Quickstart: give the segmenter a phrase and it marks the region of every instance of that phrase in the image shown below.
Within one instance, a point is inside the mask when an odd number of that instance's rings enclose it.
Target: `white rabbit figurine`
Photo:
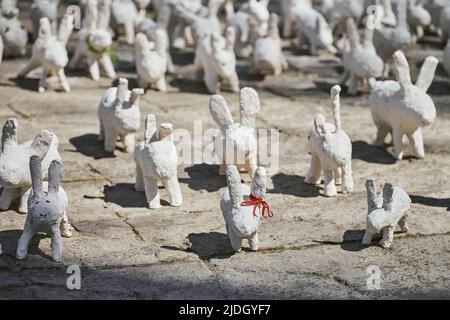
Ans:
[[[98,115],[100,123],[100,128],[99,141],[104,141],[104,148],[106,152],[113,153],[116,145],[117,138],[120,137],[125,147],[125,151],[129,153],[134,151],[135,143],[135,132],[140,128],[140,119],[139,98],[144,92],[143,88],[138,88],[128,91],[128,80],[124,78],[119,78],[119,82],[118,87],[112,87],[108,89],[103,96],[98,108]]]
[[[153,49],[150,42],[144,34],[142,33],[137,34],[135,44],[135,57],[136,69],[138,77],[139,86],[144,89],[151,87],[158,89],[160,91],[167,91],[165,76],[168,64],[167,59],[167,36],[165,32],[158,29],[156,32],[156,37]]]
[[[25,193],[29,188],[31,184],[31,180],[30,173],[28,168],[30,156],[36,155],[43,159],[44,170],[48,169],[49,164],[53,160],[60,160],[61,158],[58,152],[58,138],[52,133],[46,130],[42,130],[33,140],[20,144],[19,145],[17,135],[18,123],[15,118],[10,118],[4,123],[2,134],[2,149],[0,155],[0,184],[3,188],[0,200],[0,210],[8,210],[13,200],[20,197],[19,213],[27,213],[26,197]]]
[[[218,34],[214,33],[210,35],[205,34],[199,41],[197,45],[195,59],[194,63],[196,71],[196,75],[204,80],[208,91],[209,92],[214,94],[219,92],[222,84],[228,84],[232,92],[239,92],[239,80],[236,69],[236,59],[234,49],[235,34],[233,28],[228,27],[226,31],[225,39]]]
[[[409,66],[405,56],[401,51],[396,51],[393,57],[397,81],[382,81],[376,82],[369,99],[369,103],[371,110],[373,120],[378,130],[375,145],[383,146],[386,137],[389,132],[391,133],[394,146],[394,155],[396,159],[401,160],[404,153],[403,136],[407,135],[409,140],[413,147],[415,156],[419,158],[424,158],[425,154],[422,133],[422,127],[429,125],[436,119],[436,109],[433,101],[427,92],[432,82],[438,62],[436,58],[431,56],[427,57],[421,69],[415,85],[411,81]]]
[[[411,204],[411,200],[407,193],[401,189],[389,183],[384,184],[382,195],[377,193],[376,186],[373,179],[367,179],[366,184],[368,207],[368,212],[366,220],[366,227],[365,234],[362,241],[363,245],[370,245],[374,235],[383,232],[383,238],[380,242],[380,245],[385,248],[389,248],[392,244],[394,236],[394,232],[397,224],[403,232],[408,232],[407,217],[407,212],[409,209]]]
[[[20,11],[14,6],[5,6],[3,9],[3,2],[2,4],[2,10],[0,10],[0,35],[3,41],[4,49],[4,57],[9,58],[20,57],[25,55],[28,38],[27,32],[25,28],[21,22],[18,17]]]
[[[230,110],[224,98],[220,95],[213,95],[210,100],[210,112],[215,122],[218,124],[219,128],[213,138],[214,147],[214,151],[221,164],[219,172],[222,176],[226,170],[226,165],[234,164],[241,168],[244,168],[248,170],[250,177],[253,177],[257,168],[257,142],[255,126],[256,116],[260,109],[260,102],[258,94],[254,89],[247,87],[240,90],[240,123],[235,123]]]
[[[323,115],[319,113],[314,120],[314,129],[309,133],[308,140],[312,158],[310,167],[305,179],[305,183],[315,185],[320,183],[321,174],[323,169],[324,185],[324,196],[331,197],[338,195],[335,184],[342,183],[342,193],[353,192],[352,163],[351,164],[352,154],[352,147],[351,140],[341,127],[340,112],[340,99],[339,95],[341,90],[340,86],[337,85],[331,88],[331,96],[333,112],[335,124],[327,123]]]
[[[116,77],[114,66],[111,59],[112,49],[112,36],[108,29],[110,18],[110,0],[87,0],[86,9],[86,13],[87,25],[79,33],[79,41],[74,54],[69,64],[69,69],[76,69],[82,58],[86,59],[91,77],[95,81],[100,80],[100,74],[99,63],[101,64],[108,78],[115,79]]]
[[[41,94],[46,91],[46,79],[48,75],[57,75],[64,92],[70,92],[70,87],[65,75],[64,70],[69,60],[66,45],[72,31],[74,18],[72,15],[65,14],[59,29],[58,35],[53,35],[51,29],[50,20],[46,17],[41,18],[40,22],[39,35],[33,46],[33,52],[30,60],[19,73],[18,77],[24,77],[33,70],[41,66],[43,67],[38,89]]]
[[[169,123],[162,123],[157,127],[155,115],[149,114],[146,119],[144,141],[136,146],[134,153],[134,157],[136,164],[136,183],[135,187],[137,191],[145,191],[147,201],[150,209],[156,209],[161,207],[158,186],[158,181],[162,181],[169,196],[169,204],[177,207],[182,205],[183,199],[177,175],[178,158],[176,147],[173,141],[173,126]]]
[[[233,251],[240,252],[242,245],[242,239],[248,239],[250,249],[256,252],[259,248],[258,230],[262,217],[271,217],[272,213],[268,204],[263,200],[266,192],[266,173],[264,167],[258,167],[252,179],[251,187],[241,183],[241,179],[237,167],[233,165],[229,165],[226,170],[227,182],[228,188],[223,195],[220,202],[220,206],[226,225],[226,229]]]
[[[61,261],[63,245],[61,236],[62,222],[65,217],[67,222],[66,211],[68,202],[64,192],[60,192],[60,183],[62,179],[63,171],[63,167],[62,163],[55,160],[51,162],[48,171],[48,179],[47,191],[44,190],[42,179],[42,175],[41,160],[36,156],[32,156],[29,161],[29,165],[32,179],[32,190],[29,194],[28,203],[28,212],[23,232],[19,240],[16,257],[21,260],[27,256],[29,242],[37,232],[45,232],[51,236],[51,242],[52,256],[54,261]]]

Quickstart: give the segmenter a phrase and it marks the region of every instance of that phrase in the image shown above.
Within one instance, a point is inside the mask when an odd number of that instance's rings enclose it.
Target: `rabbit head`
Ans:
[[[98,30],[91,31],[88,36],[88,42],[91,47],[95,50],[99,52],[103,51],[111,47],[112,43],[112,39],[111,35],[107,30],[101,29],[96,29]]]
[[[47,17],[44,17],[39,20],[40,25],[39,30],[39,38],[42,39],[47,39],[52,36],[52,29],[50,21]]]
[[[135,132],[139,129],[140,125],[140,113],[139,102],[140,96],[144,94],[144,90],[140,88],[133,89],[129,94],[128,85],[128,80],[124,78],[119,78],[119,84],[117,90],[115,105],[115,113],[120,122],[120,125],[122,129],[128,132]]]
[[[226,78],[230,77],[235,74],[236,70],[236,59],[234,51],[235,33],[233,28],[229,27],[226,32],[225,41],[225,47],[222,47],[223,41],[222,37],[214,32],[211,36],[211,45],[214,65],[219,75]]]
[[[0,17],[0,35],[3,39],[5,52],[4,53],[5,56],[15,56],[19,55],[21,56],[25,55],[26,51],[26,47],[28,40],[28,36],[26,30],[19,20],[15,17],[10,19]]]
[[[60,181],[61,181],[63,173],[63,167],[62,163],[56,160],[52,161],[48,170],[48,192],[44,192],[43,188],[41,160],[36,156],[31,156],[29,164],[32,183],[32,193],[28,200],[28,213],[30,216],[32,225],[45,225],[49,226],[57,224],[60,222],[63,216],[65,208],[65,203],[59,199],[58,194]]]
[[[269,0],[249,0],[249,2],[243,6],[245,6],[245,11],[255,18],[259,23],[263,23],[268,21],[269,19],[270,14],[268,8],[268,6]]]
[[[402,105],[406,110],[405,115],[409,121],[419,127],[427,126],[435,120],[436,116],[436,109],[433,101],[427,92],[432,82],[438,62],[436,58],[431,56],[427,57],[421,69],[415,85],[411,81],[409,65],[405,56],[402,51],[396,51],[393,56],[397,81],[400,83],[400,89],[397,94],[400,101],[402,101]]]
[[[416,1],[414,0],[409,0],[408,13],[407,20],[409,25],[414,26],[428,26],[431,22],[431,16],[429,12],[425,9],[421,3],[416,3]]]

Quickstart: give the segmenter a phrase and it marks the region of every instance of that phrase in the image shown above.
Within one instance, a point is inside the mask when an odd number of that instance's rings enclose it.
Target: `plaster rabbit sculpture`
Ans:
[[[129,153],[133,152],[135,145],[135,134],[140,126],[140,119],[139,98],[144,92],[143,88],[139,88],[128,91],[128,80],[123,78],[119,78],[118,87],[112,87],[106,90],[98,107],[98,114],[100,125],[99,141],[104,141],[104,148],[106,152],[113,153],[116,145],[117,138],[120,137],[125,147],[125,151]]]
[[[134,157],[136,164],[136,182],[135,189],[138,191],[145,191],[147,201],[150,209],[156,209],[161,208],[158,186],[158,181],[162,181],[168,193],[170,205],[177,207],[182,205],[183,199],[177,175],[178,158],[176,147],[173,140],[173,125],[169,123],[161,123],[158,129],[156,122],[156,117],[150,113],[146,119],[144,141],[136,146],[134,153]]]
[[[136,69],[138,77],[139,86],[145,89],[152,86],[160,91],[166,91],[167,87],[165,78],[165,74],[167,70],[167,36],[165,32],[161,30],[156,30],[156,37],[155,46],[153,50],[151,44],[143,33],[139,33],[136,37],[135,50]]]
[[[29,167],[30,168],[32,183],[32,190],[29,195],[28,202],[28,212],[23,232],[19,240],[16,256],[19,260],[25,259],[27,255],[29,243],[35,234],[39,232],[45,232],[51,236],[51,241],[52,257],[54,261],[61,261],[63,245],[61,235],[62,224],[63,219],[66,215],[66,210],[68,202],[65,192],[61,189],[59,185],[62,179],[63,171],[63,166],[61,162],[56,161],[52,161],[49,167],[48,172],[49,182],[48,180],[47,191],[44,190],[42,179],[42,173],[41,160],[36,156],[31,156]]]
[[[351,165],[352,153],[352,147],[351,140],[341,127],[340,112],[340,99],[339,95],[341,90],[340,86],[336,85],[331,90],[331,96],[333,112],[335,122],[334,125],[326,122],[323,114],[318,114],[314,120],[314,129],[308,134],[308,140],[312,158],[310,167],[304,181],[308,184],[316,185],[320,183],[321,174],[323,169],[324,185],[324,196],[332,197],[337,195],[336,184],[342,183],[342,193],[353,192],[352,163]]]
[[[19,10],[15,7],[8,7],[2,8],[0,15],[0,35],[3,41],[4,47],[4,58],[11,58],[24,56],[26,52],[26,46],[28,41],[28,37],[26,29],[18,18]]]
[[[389,248],[392,244],[394,236],[394,230],[398,224],[402,232],[408,232],[407,217],[407,212],[409,209],[411,204],[411,200],[407,193],[400,188],[396,187],[389,183],[385,183],[382,194],[378,194],[377,192],[375,183],[373,179],[366,180],[366,184],[368,207],[368,214],[366,220],[366,230],[362,242],[365,245],[370,245],[373,236],[382,232],[383,237],[379,244],[385,248]]]
[[[340,83],[343,84],[350,78],[350,85],[348,90],[348,94],[356,96],[358,80],[367,81],[372,84],[375,83],[375,78],[382,75],[384,64],[382,60],[377,54],[372,41],[374,31],[367,27],[366,26],[364,42],[360,43],[359,34],[355,23],[351,17],[347,21],[347,34],[349,38],[349,45],[343,50],[342,57],[344,68],[344,74],[342,75]]]
[[[239,92],[239,80],[236,69],[236,59],[234,51],[235,34],[233,28],[228,27],[224,38],[218,34],[214,33],[210,35],[204,35],[199,40],[195,53],[195,58],[194,62],[197,78],[203,78],[208,92],[214,94],[219,92],[222,84],[227,84],[232,92]]]
[[[345,0],[326,0],[322,2],[322,12],[326,18],[335,34],[340,34],[346,31],[346,23],[347,19],[351,18],[358,23],[359,23],[362,17],[364,10],[363,1]]]
[[[236,33],[235,50],[237,58],[248,58],[252,55],[256,39],[267,35],[269,18],[270,14],[268,10],[268,5],[269,1],[265,0],[251,0],[247,3],[245,3],[240,7],[239,11],[232,15],[228,20],[228,25],[234,28]]]
[[[444,67],[447,72],[450,78],[450,39],[449,39],[446,46],[444,50],[443,63]]]
[[[69,69],[75,69],[84,57],[87,62],[91,78],[97,82],[100,78],[100,74],[99,63],[102,66],[107,77],[111,79],[116,79],[116,73],[111,58],[112,35],[108,30],[110,11],[110,0],[87,0],[86,9],[87,26],[82,29],[79,33],[79,40],[74,54],[69,64]]]
[[[442,13],[445,8],[450,5],[450,0],[427,0],[429,1],[425,1],[423,5],[426,10],[430,13],[431,17],[431,21],[430,30],[435,31],[439,33],[441,16]]]
[[[432,123],[436,117],[436,109],[433,101],[430,96],[426,93],[432,82],[438,62],[436,58],[431,56],[427,57],[422,67],[419,75],[414,85],[411,80],[409,66],[405,56],[401,51],[396,51],[393,58],[395,67],[397,81],[380,81],[375,84],[369,99],[369,103],[371,110],[373,120],[378,129],[375,145],[383,146],[386,135],[391,132],[394,148],[394,155],[396,159],[401,160],[404,153],[403,136],[406,135],[412,145],[415,157],[424,158],[425,154],[422,133],[422,128]]]
[[[325,18],[321,13],[304,3],[298,3],[292,10],[292,14],[296,24],[297,30],[297,35],[299,43],[299,47],[302,47],[305,38],[307,39],[309,46],[310,55],[316,55],[318,47],[322,47],[334,55],[338,51],[333,45],[333,36],[332,31]]]
[[[139,18],[138,11],[135,5],[132,0],[111,0],[111,24],[116,34],[118,35],[119,27],[123,27],[125,35],[126,41],[129,44],[133,44],[135,37],[135,24],[137,24]]]
[[[261,218],[265,216],[267,210],[268,217],[272,216],[269,205],[263,200],[266,193],[266,173],[264,167],[258,167],[255,173],[250,187],[245,184],[241,184],[241,179],[237,167],[233,165],[229,165],[226,172],[228,188],[223,195],[220,202],[221,209],[226,225],[227,233],[233,250],[237,252],[241,251],[242,243],[242,239],[248,239],[250,249],[256,252],[259,248],[258,230],[261,222]]]
[[[198,41],[207,35],[210,35],[214,33],[222,34],[222,25],[218,17],[218,12],[223,1],[224,0],[210,0],[208,4],[208,12],[206,16],[198,15],[185,8],[186,7],[178,3],[175,7],[178,14],[190,25],[192,29],[192,33],[194,42],[198,45]]]
[[[27,202],[25,193],[29,188],[31,184],[31,179],[28,167],[29,158],[34,155],[39,156],[43,161],[44,169],[48,169],[49,164],[53,160],[60,160],[61,158],[58,152],[58,138],[52,133],[46,130],[41,131],[33,140],[20,144],[17,137],[18,123],[15,118],[10,118],[5,122],[2,132],[2,149],[0,155],[0,185],[4,188],[0,197],[0,210],[8,210],[11,204],[15,199],[20,197],[19,213],[27,213]]]
[[[384,76],[389,77],[390,63],[393,55],[395,51],[405,49],[411,45],[413,40],[407,22],[407,11],[406,0],[399,0],[397,7],[397,22],[396,26],[384,26],[380,28],[376,28],[374,31],[374,43],[378,56],[385,62],[384,71]]]
[[[57,35],[52,34],[50,22],[47,17],[41,18],[40,22],[39,35],[33,46],[32,56],[30,60],[22,69],[17,76],[24,77],[33,70],[39,67],[42,67],[41,77],[39,83],[38,91],[41,93],[45,92],[46,88],[46,79],[48,75],[57,75],[62,89],[66,92],[70,92],[70,87],[64,72],[64,68],[69,62],[66,45],[72,31],[74,18],[72,15],[65,14],[62,21]]]
[[[221,164],[219,174],[224,175],[226,171],[226,166],[231,164],[236,165],[240,168],[245,168],[251,177],[253,177],[257,168],[257,142],[255,126],[256,116],[260,109],[260,102],[258,94],[254,89],[247,87],[240,90],[240,123],[235,123],[233,119],[229,108],[224,98],[220,95],[213,95],[210,100],[209,108],[212,116],[219,128],[213,137],[214,151]]]
[[[431,24],[431,15],[423,6],[422,0],[421,1],[417,0],[407,0],[406,7],[407,5],[407,22],[413,34],[413,41],[414,43],[421,39],[424,35],[424,29]],[[396,11],[399,0],[392,0],[392,6]]]
[[[280,75],[282,71],[287,69],[288,67],[287,61],[283,54],[281,44],[278,28],[278,18],[276,14],[272,14],[269,23],[269,27],[267,36],[261,37],[256,41],[253,58],[252,68],[254,72],[266,75]]]
[[[282,25],[282,36],[285,38],[291,37],[293,33],[293,26],[295,21],[293,11],[297,5],[301,4],[300,5],[308,7],[312,7],[312,0],[281,0]]]
[[[52,33],[57,34],[57,8],[60,0],[34,0],[30,10],[30,17],[33,27],[33,39],[37,39],[40,25],[40,19],[46,16],[49,20],[52,28]]]

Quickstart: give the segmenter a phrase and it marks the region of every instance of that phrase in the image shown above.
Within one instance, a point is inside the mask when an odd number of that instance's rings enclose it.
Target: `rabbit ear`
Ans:
[[[31,145],[32,153],[33,155],[37,156],[41,160],[46,156],[50,148],[50,147],[56,138],[56,136],[51,132],[46,130],[42,130],[39,135],[36,136]]]
[[[110,22],[110,12],[111,0],[98,0],[98,15],[96,23],[97,28],[99,29],[103,29],[107,30],[109,26]]]
[[[7,147],[12,143],[13,144],[17,144],[18,143],[17,134],[17,130],[18,124],[17,119],[13,118],[11,118],[5,121],[2,132],[2,152],[4,152]]]
[[[74,26],[75,17],[71,14],[64,14],[63,18],[60,24],[58,32],[58,40],[64,44],[65,45],[66,45]]]
[[[240,104],[240,110],[241,124],[245,126],[255,128],[255,119],[257,114],[260,110],[260,105],[261,107],[259,96],[255,89],[248,87],[246,87],[240,90],[240,96],[239,100]]]
[[[266,193],[266,172],[264,168],[262,167],[258,167],[256,171],[252,180],[251,189],[251,193],[256,197],[260,199],[264,198]]]
[[[223,96],[219,95],[213,95],[210,100],[209,106],[210,112],[214,120],[220,128],[228,128],[232,125],[234,121],[229,108]]]
[[[397,80],[400,84],[403,89],[408,86],[412,85],[410,74],[410,70],[408,62],[403,52],[401,51],[396,51],[393,56],[394,63],[396,76]]]
[[[348,18],[346,22],[346,28],[350,43],[351,49],[352,52],[356,50],[360,43],[360,39],[358,31],[355,23],[353,19],[352,18]]]
[[[326,124],[325,117],[321,114],[317,114],[314,120],[314,124],[315,130],[318,134],[320,137],[324,136],[326,132],[325,125]]]
[[[439,63],[438,59],[432,56],[428,56],[430,57],[427,57],[421,68],[419,75],[416,82],[416,86],[420,88],[424,91],[426,92],[428,90],[432,83],[438,63]]]
[[[97,0],[87,0],[86,7],[85,9],[86,13],[87,25],[89,30],[96,30],[97,28],[98,14],[98,4]]]
[[[394,186],[390,183],[385,183],[385,184],[383,188],[383,209],[388,212],[390,212],[392,207],[393,200],[393,196]]]
[[[59,189],[59,186],[63,176],[63,164],[57,160],[53,160],[50,165],[48,171],[48,192],[51,193],[58,193]]]
[[[365,184],[367,193],[368,209],[368,213],[370,213],[373,209],[377,207],[377,192],[375,183],[374,179],[368,178],[370,179],[367,179]]]
[[[407,4],[406,0],[398,0],[397,3],[397,26],[403,27],[406,28],[410,28],[408,27],[407,18]]]
[[[157,131],[156,119],[155,115],[151,114],[148,114],[145,121],[145,128],[144,139],[146,144],[150,143],[152,139]]]
[[[134,88],[136,89],[132,89],[131,93],[130,100],[131,105],[136,104],[138,104],[141,96],[145,94],[144,89],[140,88]]]
[[[42,175],[41,160],[39,157],[34,155],[30,157],[30,160],[29,165],[32,184],[33,195],[38,198],[42,198],[44,196],[43,191]]]
[[[278,39],[280,38],[279,33],[278,25],[279,19],[278,15],[274,13],[270,14],[269,23],[268,35],[273,38]]]
[[[236,37],[236,33],[234,28],[230,26],[226,29],[225,36],[226,43],[225,48],[228,51],[234,51],[234,46]]]
[[[236,166],[232,165],[228,165],[227,168],[226,174],[228,190],[230,195],[230,199],[232,204],[234,208],[238,208],[241,206],[243,199],[241,187],[241,179],[240,175]]]
[[[125,102],[127,97],[128,91],[128,80],[125,78],[119,78],[117,89],[116,98],[116,108],[121,108],[123,103],[124,102]]]
[[[161,123],[160,127],[158,131],[158,136],[159,140],[167,139],[171,141],[173,141],[173,125],[170,123]]]

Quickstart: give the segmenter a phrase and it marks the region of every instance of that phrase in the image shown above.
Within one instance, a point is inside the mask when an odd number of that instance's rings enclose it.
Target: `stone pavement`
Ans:
[[[301,55],[286,42],[286,51],[291,69],[281,76],[259,79],[248,75],[246,62],[239,62],[241,86],[250,85],[260,92],[262,108],[257,120],[257,127],[280,129],[280,169],[269,177],[267,199],[275,213],[272,219],[263,221],[260,230],[261,250],[255,253],[245,250],[235,255],[231,252],[218,202],[226,187],[225,178],[218,175],[218,166],[204,164],[180,165],[179,176],[185,201],[181,209],[165,205],[159,210],[147,210],[144,193],[134,191],[134,162],[132,156],[117,149],[114,158],[105,157],[98,136],[97,106],[103,93],[112,83],[104,78],[96,84],[82,70],[67,73],[72,92],[67,94],[50,90],[44,94],[37,94],[37,76],[24,80],[14,79],[25,59],[5,60],[0,68],[0,123],[11,117],[19,118],[19,141],[31,139],[42,129],[49,129],[58,135],[65,168],[63,185],[69,196],[69,217],[76,230],[72,238],[64,240],[64,263],[51,262],[49,237],[35,237],[26,260],[17,262],[14,252],[26,217],[17,213],[17,201],[11,210],[0,212],[0,242],[4,247],[0,259],[0,299],[7,299],[80,299],[240,299],[344,299],[348,298],[367,299],[450,298],[450,198],[448,189],[450,156],[450,92],[448,78],[440,65],[430,91],[438,110],[437,121],[423,131],[427,157],[420,161],[411,157],[396,163],[388,152],[370,145],[377,131],[371,120],[367,94],[354,97],[342,96],[341,107],[343,128],[353,140],[354,193],[331,198],[321,196],[322,189],[302,183],[310,161],[306,138],[315,114],[322,109],[330,120],[329,90],[338,79],[341,68],[337,59],[323,52],[318,58]],[[388,251],[375,244],[369,247],[361,246],[367,209],[364,181],[371,176],[378,182],[390,181],[406,190],[413,200],[409,222],[409,234],[396,234],[392,248]],[[145,114],[154,113],[160,121],[168,121],[193,133],[194,121],[202,121],[203,130],[216,127],[208,111],[209,96],[201,82],[169,77],[169,93],[148,91],[141,101],[142,126],[137,137],[142,140]],[[121,44],[114,47],[119,57],[118,74],[127,78],[136,86],[131,47]],[[442,59],[442,48],[432,38],[407,54],[418,67],[429,53]],[[67,265],[81,266],[81,290],[66,289]],[[379,265],[381,273],[381,290],[368,290],[366,284],[369,265]],[[224,93],[236,119],[238,115],[238,94]],[[175,62],[185,64],[192,60],[192,53],[175,54]],[[166,201],[168,195],[161,188],[161,198]]]

